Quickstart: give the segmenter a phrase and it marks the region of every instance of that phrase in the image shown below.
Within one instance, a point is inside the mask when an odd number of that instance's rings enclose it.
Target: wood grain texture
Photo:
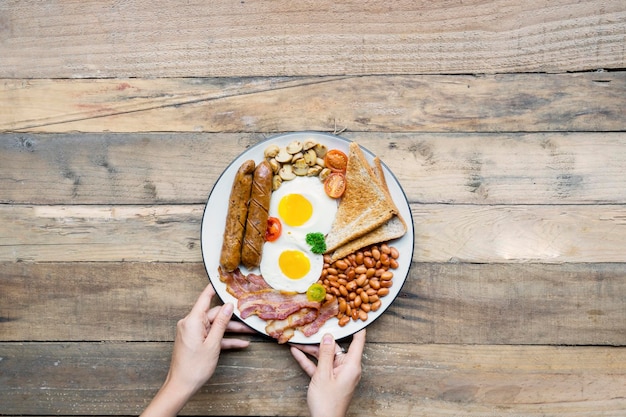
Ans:
[[[348,415],[399,416],[536,416],[557,415],[565,417],[585,415],[621,416],[626,409],[624,390],[626,383],[626,348],[518,346],[437,345],[368,343],[364,353],[363,376]],[[171,347],[169,343],[30,343],[26,344],[0,343],[0,399],[5,414],[99,414],[136,415],[146,406],[166,375]],[[223,353],[216,374],[187,405],[180,415],[263,415],[304,416],[307,379],[285,347],[267,343],[253,343],[246,350]],[[242,386],[255,385],[255,390],[246,390],[246,398],[241,398]]]
[[[410,202],[424,204],[436,203],[493,205],[498,204],[626,204],[626,176],[622,174],[626,163],[626,132],[534,133],[495,133],[491,134],[469,133],[414,133],[344,132],[342,136],[356,141],[380,157],[400,182]],[[46,204],[205,204],[213,186],[230,162],[249,147],[258,144],[269,135],[260,133],[204,134],[199,133],[87,134],[40,134],[0,134],[0,203],[41,205]]]
[[[626,299],[625,264],[574,264],[556,265],[534,264],[444,264],[414,263],[399,296],[385,313],[368,328],[368,341],[393,343],[476,344],[605,345],[626,346]],[[176,322],[187,314],[191,306],[208,281],[203,263],[125,263],[65,262],[61,263],[0,263],[0,331],[3,341],[172,341]]]
[[[0,84],[0,131],[61,132],[144,132],[148,131],[207,132],[273,132],[311,130],[332,131],[407,132],[532,132],[559,131],[624,131],[624,98],[626,94],[626,71],[566,74],[428,75],[407,75],[247,78],[121,79],[55,80],[3,79]]]
[[[380,156],[401,182],[410,204],[416,240],[409,277],[389,310],[369,327],[362,377],[348,416],[580,417],[626,415],[626,72],[626,4],[623,0],[367,1],[125,1],[67,0],[51,2],[9,0],[0,2],[0,414],[37,416],[138,415],[159,388],[169,366],[176,321],[185,315],[208,280],[200,252],[200,223],[208,194],[226,166],[238,154],[275,133],[308,130],[339,132]],[[248,349],[223,353],[215,376],[189,403],[181,415],[305,416],[308,379],[283,346],[255,333]]]
[[[623,262],[626,251],[626,205],[545,206],[539,205],[498,206],[411,204],[415,229],[415,246],[413,256],[414,262],[484,262],[507,263],[531,262],[548,263],[579,262]],[[34,261],[38,262],[75,261],[198,262],[202,260],[200,246],[200,232],[204,205],[114,206],[36,206],[0,205],[0,261]],[[220,230],[206,232],[219,234],[224,232]]]
[[[137,77],[314,75],[428,73],[560,72],[625,67],[626,6],[619,0],[583,1],[562,0],[547,3],[537,0],[515,3],[505,1],[423,2],[406,1],[341,2],[323,1],[301,4],[287,1],[193,2],[178,4],[138,0],[115,3],[74,0],[42,5],[33,1],[8,1],[2,3],[0,32],[4,61],[0,69],[0,77],[18,78]]]
[[[20,206],[2,205],[0,209],[0,219],[4,224],[0,238],[0,260],[50,262],[67,260],[76,262],[106,260],[130,261],[193,262],[201,261],[200,242],[201,221],[204,207],[199,205],[119,206]]]

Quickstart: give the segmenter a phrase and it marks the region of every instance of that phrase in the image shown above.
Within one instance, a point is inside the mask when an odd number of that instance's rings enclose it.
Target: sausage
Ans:
[[[241,258],[241,249],[243,245],[244,230],[248,211],[248,204],[251,194],[253,178],[253,173],[255,169],[255,162],[251,159],[242,164],[235,175],[230,195],[222,246],[220,257],[220,264],[227,272],[231,272],[239,266]]]
[[[249,269],[254,268],[259,266],[268,222],[270,200],[272,189],[272,181],[273,173],[268,161],[264,161],[258,164],[254,172],[252,189],[245,230],[241,259],[243,265]]]

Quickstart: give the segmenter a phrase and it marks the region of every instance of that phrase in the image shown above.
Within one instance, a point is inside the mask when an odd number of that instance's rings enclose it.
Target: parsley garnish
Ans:
[[[313,233],[308,233],[305,239],[306,243],[311,246],[311,251],[316,254],[323,254],[326,250],[326,246],[325,239],[323,234],[318,232]]]

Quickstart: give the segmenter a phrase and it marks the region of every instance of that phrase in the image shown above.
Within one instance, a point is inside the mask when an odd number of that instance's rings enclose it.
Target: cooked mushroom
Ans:
[[[272,179],[272,190],[275,191],[280,187],[282,183],[282,179],[280,175],[274,175]]]
[[[327,148],[325,145],[321,144],[317,143],[313,149],[314,149],[316,153],[319,158],[324,158],[327,152]]]
[[[287,152],[286,148],[281,148],[279,152],[275,157],[276,160],[281,163],[287,163],[291,162],[292,158],[291,154]]]
[[[282,167],[279,171],[279,175],[282,179],[283,180],[288,181],[294,179],[296,176],[291,165],[292,164],[286,164],[282,166]]]
[[[322,170],[322,167],[318,165],[317,165],[310,167],[308,171],[307,176],[318,176]]]
[[[309,166],[306,161],[302,158],[299,159],[295,160],[292,166],[293,166],[293,171],[296,175],[300,176],[304,176],[308,174]]]
[[[299,141],[292,141],[292,142],[288,144],[286,148],[287,152],[293,155],[296,154],[302,150],[302,143]]]
[[[297,153],[292,155],[292,163],[297,160],[303,158],[303,153],[301,152],[297,152]]]
[[[265,149],[264,154],[265,158],[274,158],[279,153],[280,149],[278,145],[274,144],[270,145]]]
[[[281,167],[281,164],[274,158],[272,158],[268,160],[273,173],[276,175]]]
[[[313,166],[316,165],[317,161],[317,155],[313,149],[309,149],[304,153],[303,157],[306,162],[309,166]]]
[[[323,168],[320,172],[318,176],[321,182],[325,181],[328,176],[330,175],[331,171],[329,168]]]
[[[310,139],[306,139],[303,144],[303,150],[309,150],[316,146],[318,142],[313,139],[309,138]]]

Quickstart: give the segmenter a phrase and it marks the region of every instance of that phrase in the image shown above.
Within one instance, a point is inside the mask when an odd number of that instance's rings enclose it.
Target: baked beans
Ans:
[[[393,274],[392,270],[398,268],[399,251],[395,248],[384,243],[380,245],[373,245],[362,249],[342,259],[331,262],[330,255],[324,255],[324,265],[321,277],[318,282],[324,286],[327,294],[326,299],[330,301],[336,298],[339,306],[339,312],[337,316],[340,326],[345,326],[352,320],[368,321],[368,313],[377,311],[382,305],[381,298],[389,294],[389,289],[393,284]]]

